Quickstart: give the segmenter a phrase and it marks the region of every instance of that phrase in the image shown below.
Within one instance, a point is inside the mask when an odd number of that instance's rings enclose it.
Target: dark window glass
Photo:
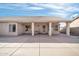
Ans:
[[[45,32],[45,25],[43,25],[43,32]]]
[[[13,28],[13,32],[16,32],[16,25],[14,23]]]

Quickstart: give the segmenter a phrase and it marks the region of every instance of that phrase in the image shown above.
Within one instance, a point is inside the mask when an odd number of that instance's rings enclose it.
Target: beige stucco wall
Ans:
[[[31,29],[30,27],[29,31],[26,32],[25,29],[26,31],[25,25],[28,25],[26,24],[31,25],[31,23],[17,23],[17,33],[18,35],[23,34],[29,33],[27,34],[31,33]]]
[[[70,27],[79,27],[79,18],[77,19],[72,22],[71,21]]]
[[[71,31],[71,35],[79,35],[79,18],[75,20],[70,24]]]
[[[17,23],[17,34],[19,35],[24,33],[24,25],[20,23]]]
[[[16,23],[0,23],[0,35],[6,35],[4,36],[9,35],[9,36],[14,35],[19,35],[17,34],[17,30],[16,31],[16,32],[9,32],[9,24],[16,24],[17,25],[18,24]],[[17,27],[16,25],[16,29],[17,29]]]

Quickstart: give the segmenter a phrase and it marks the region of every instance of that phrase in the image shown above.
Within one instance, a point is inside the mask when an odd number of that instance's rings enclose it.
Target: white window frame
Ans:
[[[16,24],[12,24],[9,24],[9,32],[16,32]],[[15,29],[14,31],[13,27],[15,25]]]

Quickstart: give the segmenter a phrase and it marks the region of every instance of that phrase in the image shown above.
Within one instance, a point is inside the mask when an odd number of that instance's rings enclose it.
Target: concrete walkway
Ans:
[[[26,35],[14,37],[0,37],[0,56],[79,56],[79,37],[77,36],[78,37],[74,36],[67,36],[63,34],[59,34],[61,35],[54,35],[50,37],[47,35],[38,35],[34,36],[34,37],[30,35]]]

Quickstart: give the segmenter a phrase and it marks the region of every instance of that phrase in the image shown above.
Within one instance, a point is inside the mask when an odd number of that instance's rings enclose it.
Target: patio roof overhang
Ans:
[[[0,17],[0,22],[24,22],[22,23],[29,22],[72,22],[72,20],[65,19],[60,17],[47,16],[15,16],[13,17]]]

